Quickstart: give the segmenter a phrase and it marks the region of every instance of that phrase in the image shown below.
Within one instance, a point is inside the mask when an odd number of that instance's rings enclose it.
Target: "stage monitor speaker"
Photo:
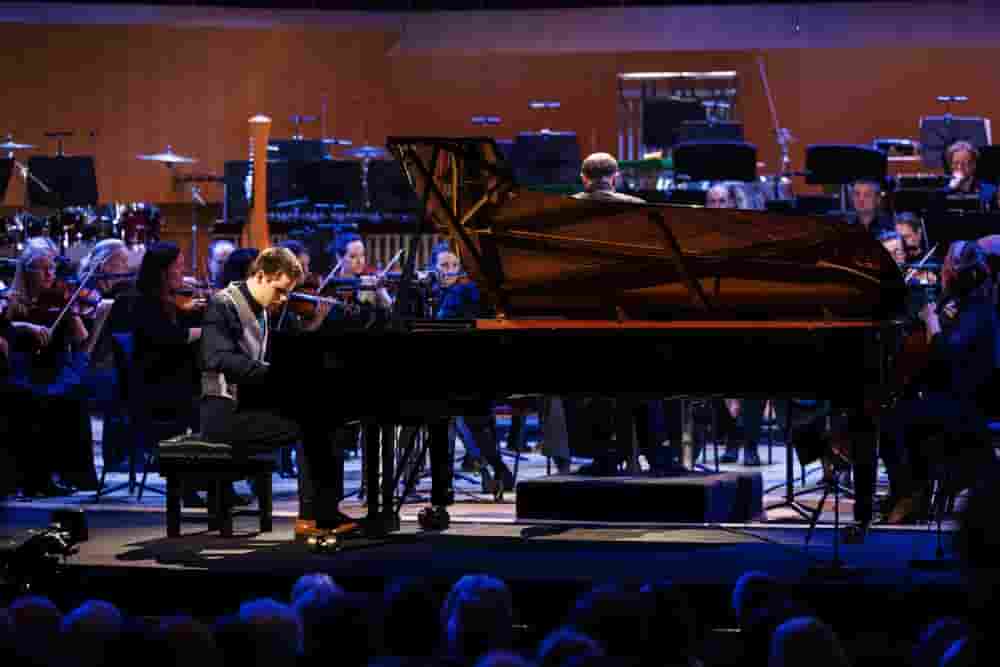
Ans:
[[[349,210],[360,210],[364,208],[365,202],[363,186],[363,168],[360,160],[321,160],[294,164],[296,191],[311,204],[326,204],[342,206]]]
[[[763,513],[762,475],[758,472],[724,472],[713,474],[691,473],[667,477],[612,477],[552,476],[520,481],[517,486],[516,511],[517,520],[635,524],[642,523],[735,523],[759,520]]]
[[[369,197],[373,209],[379,211],[394,212],[417,211],[420,207],[420,203],[413,188],[406,177],[398,161],[394,160],[376,160],[369,163],[367,177]]]
[[[744,139],[743,124],[739,122],[727,121],[683,121],[678,132],[678,141],[682,143],[696,141],[733,141],[742,142]]]
[[[706,121],[706,112],[700,101],[695,99],[688,100],[666,99],[645,99],[642,106],[642,142],[648,151],[653,148],[666,149],[670,148],[681,141],[681,129],[685,121]]]
[[[528,186],[536,186],[578,183],[582,159],[576,132],[541,132],[539,133],[520,133],[515,139],[512,151],[511,160],[516,184]]]
[[[823,145],[807,145],[806,154],[806,183],[811,184],[834,185],[845,185],[859,180],[874,181],[881,185],[885,183],[888,162],[885,154],[869,146],[855,145]]]
[[[948,171],[948,166],[945,161],[945,152],[950,145],[958,141],[966,141],[979,148],[990,144],[990,129],[988,119],[976,117],[961,117],[946,115],[942,116],[920,118],[920,153],[924,166],[933,169],[943,168]]]
[[[37,156],[29,158],[28,167],[29,173],[46,185],[48,190],[41,187],[38,182],[29,177],[27,188],[27,205],[61,209],[70,206],[96,206],[98,202],[98,192],[94,158],[90,156]]]
[[[6,195],[13,168],[14,158],[6,158],[4,159],[0,159],[0,200],[2,200]]]
[[[674,171],[678,178],[685,177],[692,181],[733,181],[752,182],[757,180],[757,150],[753,144],[742,142],[714,141],[681,143],[673,149]]]

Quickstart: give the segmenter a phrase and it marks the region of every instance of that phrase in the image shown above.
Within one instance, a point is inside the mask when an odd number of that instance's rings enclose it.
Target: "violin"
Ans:
[[[318,274],[311,273],[306,275],[298,289],[290,293],[288,299],[288,309],[306,320],[313,320],[316,316],[318,307],[325,304],[332,306],[342,306],[346,305],[344,301],[338,298],[321,296],[320,292],[323,280]]]
[[[54,327],[67,313],[83,317],[93,317],[102,299],[101,293],[97,289],[76,286],[66,280],[57,280],[52,287],[42,289],[34,301],[27,305],[27,313],[25,320],[32,323],[49,327]]]
[[[207,306],[207,295],[196,288],[183,288],[174,291],[172,295],[172,301],[178,312],[185,313],[190,313],[204,310]]]

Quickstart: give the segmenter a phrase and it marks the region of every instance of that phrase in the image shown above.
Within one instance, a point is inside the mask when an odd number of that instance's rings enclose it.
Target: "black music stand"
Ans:
[[[368,165],[368,192],[372,207],[377,211],[388,212],[414,212],[419,209],[420,203],[412,186],[397,161],[393,160],[377,160]]]
[[[846,186],[857,181],[873,181],[882,186],[885,182],[888,164],[888,159],[886,154],[868,146],[858,145],[821,144],[807,146],[806,155],[806,183],[813,185],[837,185],[841,187],[841,209],[846,211]]]
[[[360,161],[324,160],[298,163],[293,165],[293,188],[312,204],[343,205],[346,209],[356,211],[364,208],[365,200],[363,184],[363,167]]]
[[[98,192],[94,158],[89,156],[57,157],[38,156],[29,158],[28,171],[39,180],[29,178],[27,184],[27,201],[29,206],[61,209],[70,206],[96,206],[98,202]],[[42,187],[38,181],[48,186],[48,191]]]
[[[989,144],[985,120],[977,117],[962,117],[946,115],[922,118],[920,122],[920,153],[925,167],[936,169],[941,168],[948,169],[945,159],[945,153],[948,147],[958,141],[967,141],[979,149]]]
[[[744,141],[743,123],[731,121],[696,121],[686,120],[681,123],[678,133],[678,140],[682,143],[701,141],[731,141],[740,142]]]
[[[753,144],[735,141],[696,141],[681,143],[674,147],[672,155],[675,173],[692,181],[731,181],[752,182],[757,180],[757,149]]]
[[[976,167],[976,176],[982,181],[989,182],[995,184],[1000,184],[1000,145],[988,145],[979,147],[979,156]],[[0,172],[0,178],[2,178],[2,172]]]
[[[512,165],[516,182],[525,186],[537,186],[578,183],[582,163],[580,149],[576,133],[570,132],[543,132],[535,133],[525,132],[518,135],[513,144],[510,161]]]
[[[63,212],[66,207],[75,206],[96,206],[98,202],[98,192],[94,158],[89,156],[75,156],[69,157],[60,155],[55,157],[41,156],[31,157],[28,162],[28,171],[26,199],[28,207],[48,207],[56,210],[54,229],[50,229],[50,235],[55,237],[62,252],[66,249],[65,236],[63,228]]]

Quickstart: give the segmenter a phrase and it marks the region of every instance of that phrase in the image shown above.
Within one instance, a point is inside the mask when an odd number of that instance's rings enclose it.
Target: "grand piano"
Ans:
[[[492,138],[395,137],[387,144],[420,199],[423,212],[419,232],[436,231],[453,239],[465,268],[496,313],[496,318],[467,321],[431,321],[405,317],[407,291],[401,288],[394,315],[384,327],[346,329],[320,335],[274,337],[271,368],[294,379],[318,371],[321,384],[338,390],[302,392],[294,398],[319,415],[332,407],[365,423],[366,456],[383,459],[381,467],[369,464],[368,490],[379,488],[378,471],[382,471],[381,493],[369,492],[369,521],[389,531],[398,524],[398,473],[393,470],[394,426],[464,414],[481,402],[531,394],[611,396],[623,406],[646,397],[695,396],[818,397],[856,402],[885,382],[887,364],[901,326],[907,293],[900,271],[882,246],[863,230],[828,218],[779,216],[760,212],[583,200],[519,188]],[[632,426],[623,419],[618,426],[621,438],[632,438]],[[416,273],[410,252],[401,283]],[[358,387],[349,396],[338,389],[347,386]]]

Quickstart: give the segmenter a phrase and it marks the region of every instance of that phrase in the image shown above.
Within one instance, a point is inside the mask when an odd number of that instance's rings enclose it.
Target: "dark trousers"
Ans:
[[[201,433],[206,440],[226,443],[248,455],[266,452],[301,441],[303,457],[300,461],[300,497],[304,497],[305,502],[300,502],[299,518],[315,520],[318,527],[334,527],[339,524],[339,503],[343,494],[343,461],[335,456],[328,425],[305,419],[300,423],[285,416],[262,409],[242,409],[232,400],[210,397],[202,400],[201,411]],[[340,489],[336,488],[337,474],[339,470]]]

